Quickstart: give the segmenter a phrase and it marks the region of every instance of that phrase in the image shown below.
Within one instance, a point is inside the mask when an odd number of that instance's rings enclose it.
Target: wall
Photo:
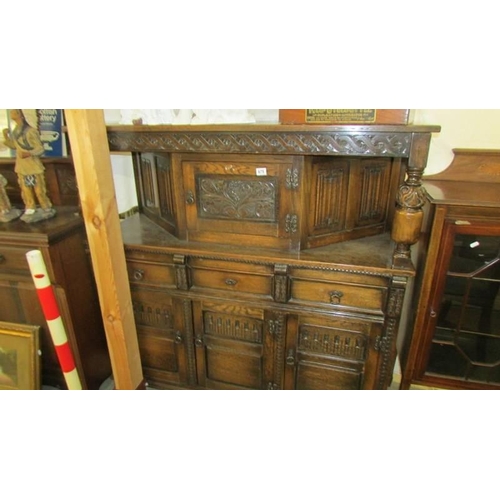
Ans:
[[[413,124],[441,125],[441,133],[433,135],[426,174],[438,173],[443,170],[451,163],[453,156],[452,149],[459,148],[467,148],[500,149],[500,109],[419,109],[414,112]]]

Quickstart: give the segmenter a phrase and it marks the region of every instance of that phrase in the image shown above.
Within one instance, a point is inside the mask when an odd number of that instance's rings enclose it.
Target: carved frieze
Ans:
[[[289,154],[341,154],[348,155],[409,157],[411,134],[407,132],[396,132],[344,131],[256,132],[246,132],[190,131],[146,130],[138,132],[132,132],[108,130],[109,145],[112,151],[156,151],[179,152]]]

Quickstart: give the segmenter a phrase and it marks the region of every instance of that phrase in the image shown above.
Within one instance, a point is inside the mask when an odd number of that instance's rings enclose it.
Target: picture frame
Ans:
[[[0,390],[36,390],[40,389],[40,357],[39,350],[40,326],[19,324],[0,321]]]

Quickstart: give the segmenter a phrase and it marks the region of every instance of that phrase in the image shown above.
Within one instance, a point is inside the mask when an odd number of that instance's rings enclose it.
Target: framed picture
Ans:
[[[27,325],[4,322],[0,321],[0,390],[31,390],[40,389],[40,367],[39,344],[40,327],[33,325]]]

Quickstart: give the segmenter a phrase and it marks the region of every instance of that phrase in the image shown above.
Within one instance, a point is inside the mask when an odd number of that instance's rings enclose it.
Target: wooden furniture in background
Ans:
[[[426,220],[421,251],[421,265],[415,292],[413,335],[409,335],[401,356],[403,371],[401,389],[408,389],[412,383],[444,388],[469,389],[500,389],[500,150],[455,149],[452,164],[441,173],[425,178],[424,186],[427,190],[429,203],[426,207]]]
[[[75,207],[57,207],[57,216],[52,219],[34,224],[27,224],[20,220],[0,224],[0,317],[2,321],[41,326],[42,380],[43,385],[65,388],[65,382],[31,276],[26,257],[28,251],[37,249],[41,251],[51,280],[54,286],[58,303],[79,374],[84,388],[97,389],[111,374],[111,368],[91,265],[84,246],[85,232],[83,220]]]
[[[79,195],[76,180],[73,162],[71,157],[42,157],[41,160],[45,167],[45,176],[48,195],[55,207],[62,206],[79,206]],[[24,207],[18,183],[17,176],[14,171],[15,158],[10,159],[0,158],[0,173],[7,179],[8,183],[6,190],[12,205]]]
[[[396,353],[396,340],[407,283],[414,274],[410,247],[419,240],[425,197],[421,184],[432,133],[440,127],[394,126],[115,126],[107,128],[110,151],[132,151],[141,212],[123,221],[121,225],[143,371],[149,383],[157,387],[239,389],[385,389],[390,384]]]

